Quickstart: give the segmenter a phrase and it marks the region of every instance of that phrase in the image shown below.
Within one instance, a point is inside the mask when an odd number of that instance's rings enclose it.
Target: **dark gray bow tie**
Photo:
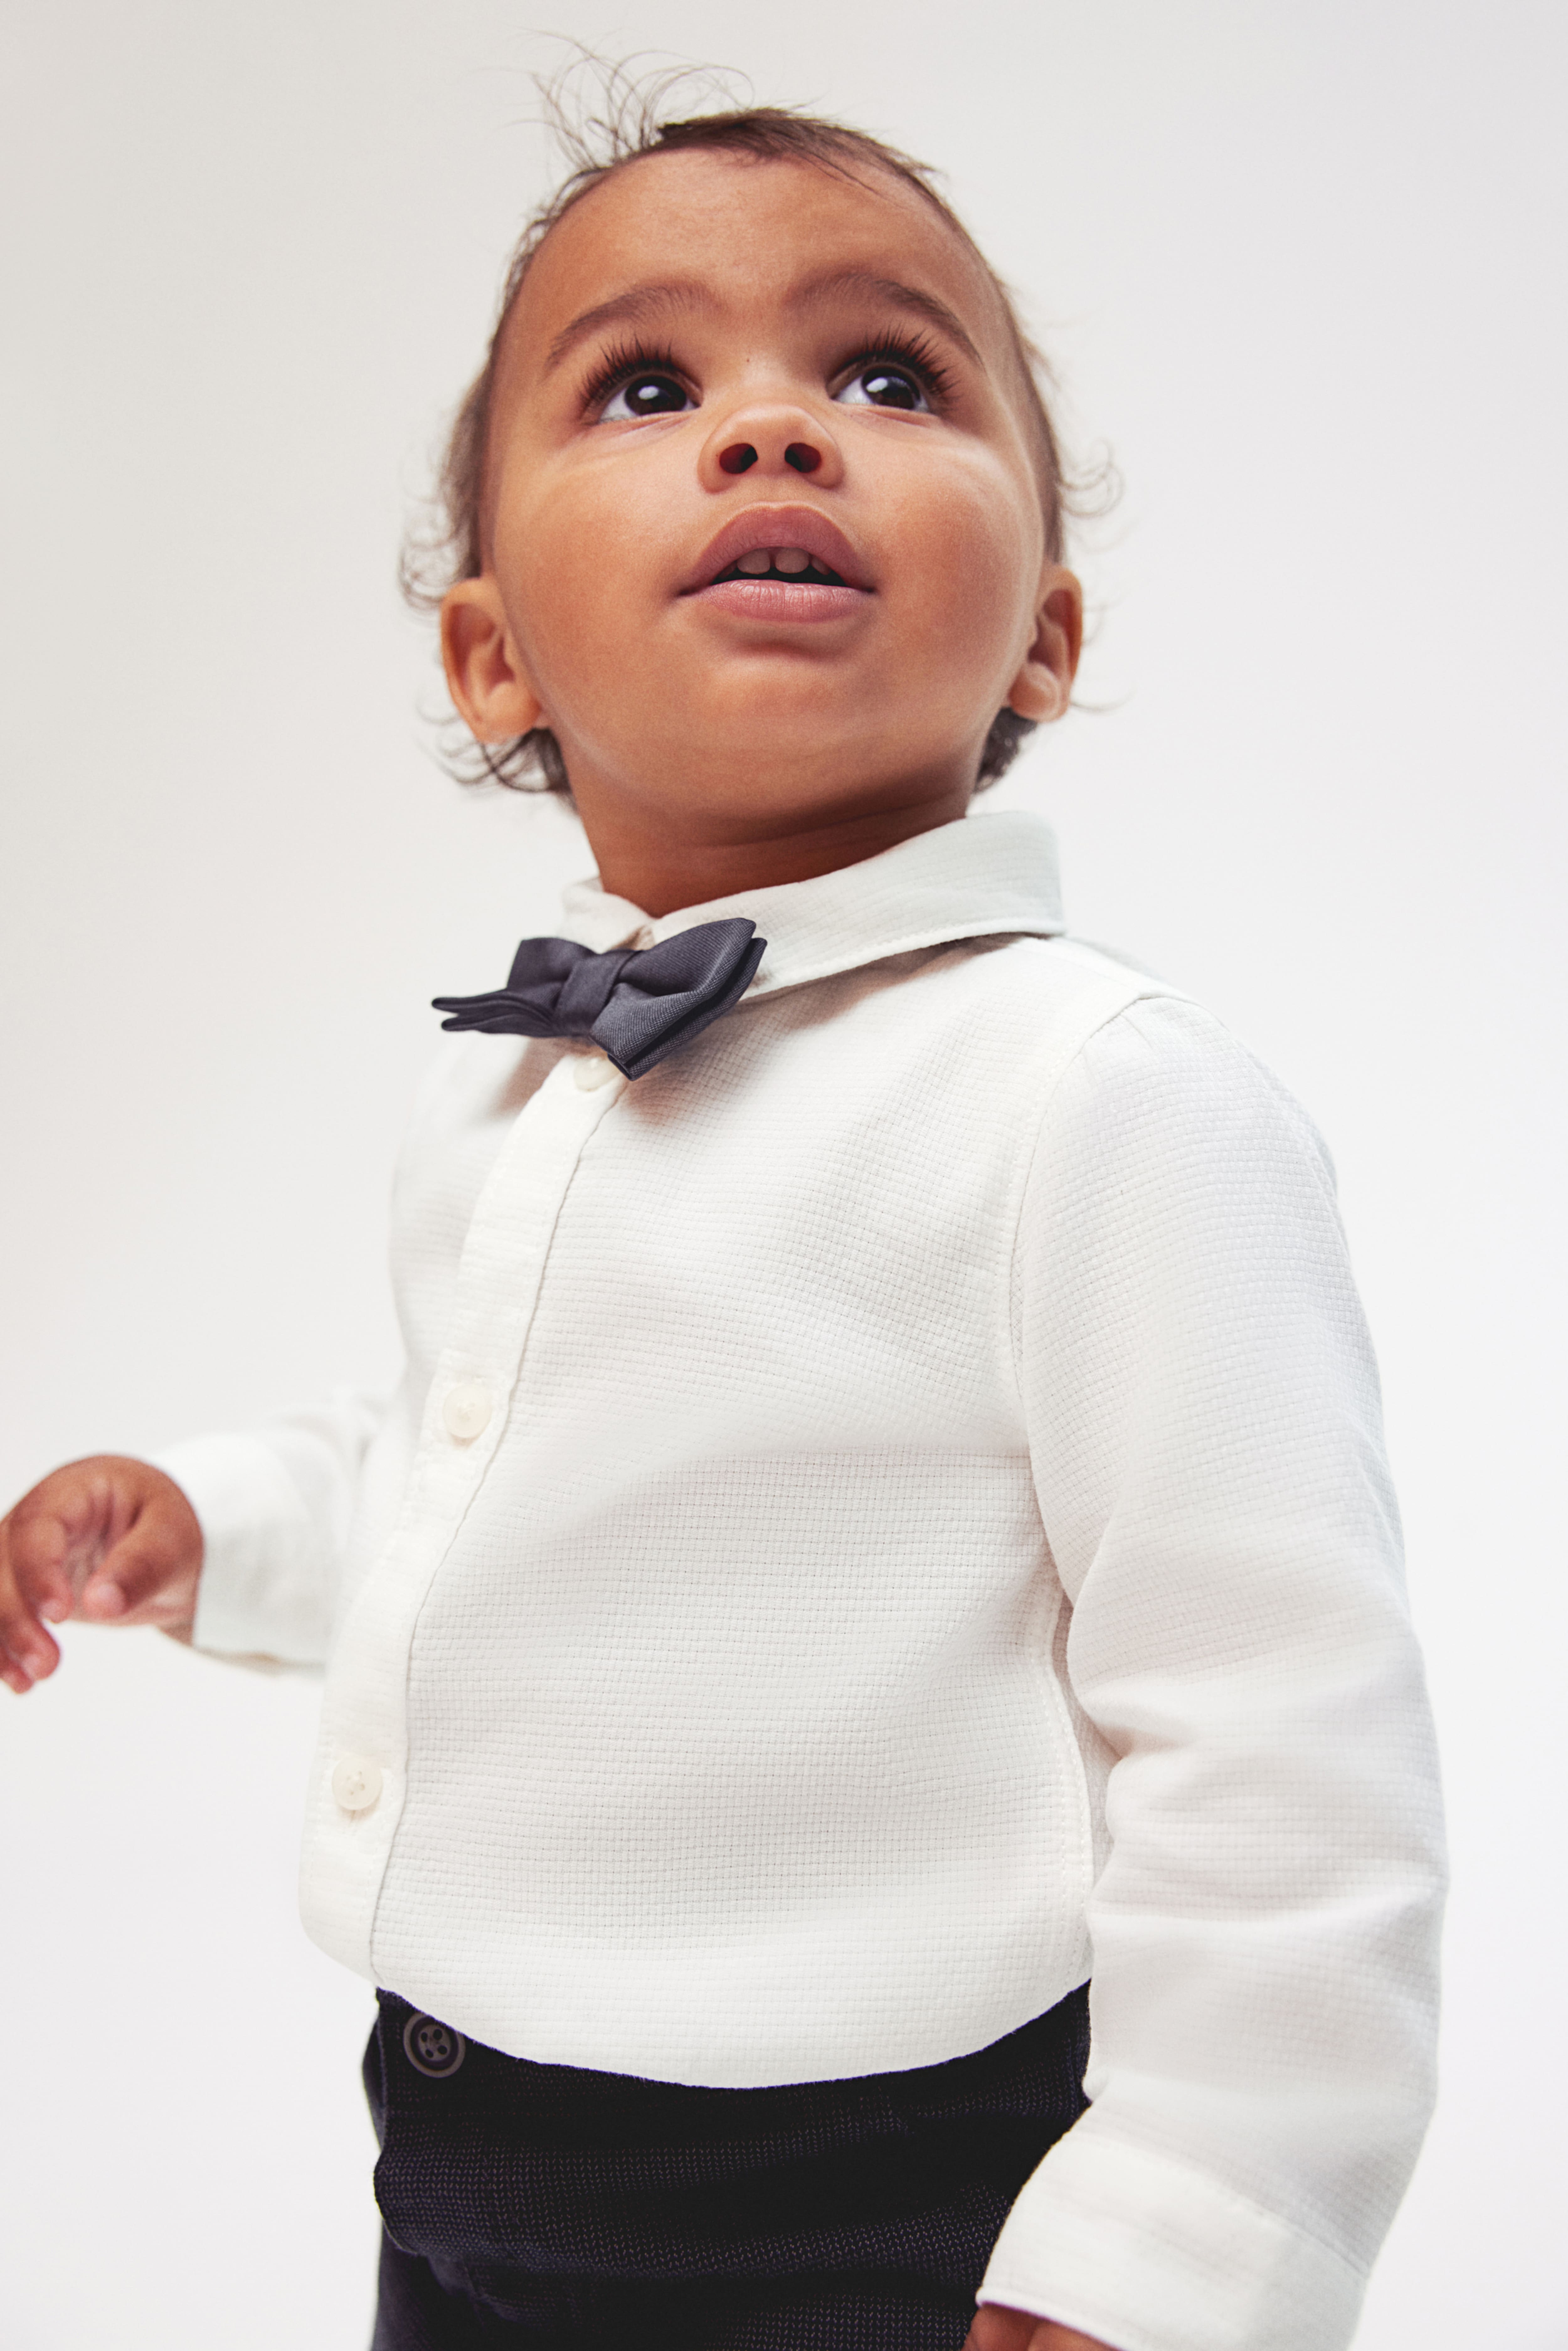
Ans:
[[[635,1079],[691,1040],[739,999],[758,969],[766,944],[748,919],[729,919],[698,925],[644,950],[619,949],[600,954],[559,936],[525,939],[517,951],[505,989],[468,998],[434,998],[434,1008],[449,1015],[443,1029],[544,1037],[590,1037],[628,1078]]]

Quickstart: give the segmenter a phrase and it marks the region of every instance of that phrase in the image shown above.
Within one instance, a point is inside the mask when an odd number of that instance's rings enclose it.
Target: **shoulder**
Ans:
[[[900,959],[903,974],[925,998],[917,1025],[925,1038],[949,1033],[990,1087],[1004,1076],[1015,1119],[1062,1142],[1119,1134],[1153,1143],[1186,1134],[1223,1152],[1249,1133],[1258,1140],[1266,1134],[1327,1167],[1327,1154],[1309,1118],[1281,1083],[1220,1019],[1167,980],[1111,949],[1071,936],[1012,935],[963,939]]]
[[[1151,980],[1105,1005],[1102,1018],[1088,1019],[1091,998],[1079,998],[1080,1032],[1039,1102],[1038,1154],[1060,1169],[1069,1166],[1103,1198],[1113,1189],[1147,1185],[1168,1196],[1186,1190],[1218,1201],[1237,1191],[1276,1196],[1304,1186],[1321,1201],[1334,1193],[1334,1169],[1327,1146],[1307,1113],[1276,1075],[1212,1011],[1174,989]]]
[[[967,1017],[979,1016],[1009,1038],[1019,1071],[1030,1072],[1029,1092],[1040,1110],[1071,1076],[1112,1092],[1162,1087],[1207,1092],[1238,1058],[1259,1069],[1223,1024],[1168,981],[1112,949],[1062,935],[967,941],[955,975]]]
[[[1178,993],[1158,977],[1104,948],[1062,935],[1009,935],[961,938],[906,958],[910,972],[929,974],[971,1016],[979,1015],[998,1028],[1033,1036],[1057,1049],[1071,1048],[1131,1003],[1147,996],[1173,996]]]

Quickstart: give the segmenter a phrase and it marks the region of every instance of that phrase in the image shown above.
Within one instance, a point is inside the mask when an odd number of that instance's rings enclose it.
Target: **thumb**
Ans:
[[[107,1552],[84,1587],[77,1613],[89,1622],[153,1625],[168,1627],[190,1623],[204,1549],[201,1530],[191,1504],[171,1480],[161,1490],[144,1499],[131,1526]]]

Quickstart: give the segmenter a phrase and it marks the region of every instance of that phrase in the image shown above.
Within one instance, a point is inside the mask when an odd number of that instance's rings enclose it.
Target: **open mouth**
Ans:
[[[728,517],[695,560],[679,593],[699,606],[767,634],[783,629],[791,639],[799,626],[852,621],[868,611],[875,600],[874,583],[853,543],[831,517],[809,504],[764,502],[748,505]]]
[[[729,516],[695,559],[678,594],[743,622],[765,628],[848,620],[865,612],[875,599],[875,583],[860,551],[838,524],[820,508],[806,502],[752,502]]]
[[[715,576],[709,586],[731,580],[766,580],[806,586],[845,587],[842,574],[799,547],[751,549]]]

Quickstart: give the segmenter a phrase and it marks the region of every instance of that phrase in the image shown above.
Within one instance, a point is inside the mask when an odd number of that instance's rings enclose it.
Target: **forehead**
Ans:
[[[507,328],[507,372],[534,378],[547,367],[552,346],[582,314],[641,285],[684,285],[715,308],[737,314],[795,302],[834,281],[889,279],[924,290],[953,314],[988,362],[1005,372],[1005,328],[995,284],[967,241],[912,187],[873,167],[849,174],[810,162],[695,150],[642,158],[609,175],[575,205],[544,240],[528,271]]]

